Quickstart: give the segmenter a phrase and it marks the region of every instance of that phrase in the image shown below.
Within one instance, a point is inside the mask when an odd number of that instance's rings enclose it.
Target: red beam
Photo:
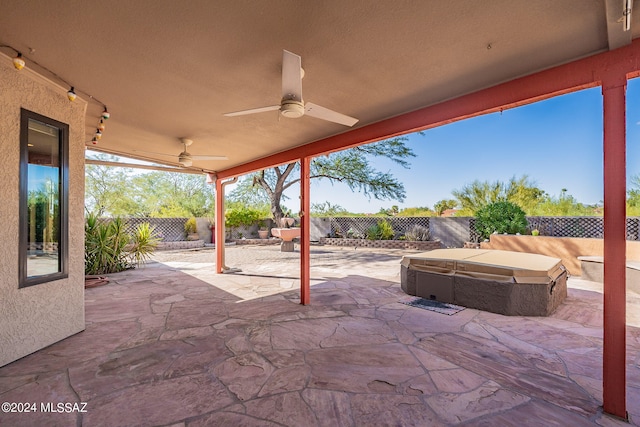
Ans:
[[[292,162],[304,157],[313,157],[375,141],[439,126],[463,119],[511,108],[579,90],[599,85],[603,75],[612,71],[630,76],[637,75],[640,69],[640,38],[626,47],[598,54],[544,71],[524,77],[398,116],[275,154],[239,166],[216,172],[222,178],[238,176],[273,166]]]
[[[309,157],[301,159],[301,181],[300,185],[301,193],[301,202],[300,206],[301,214],[301,240],[300,242],[301,254],[300,269],[301,267],[300,280],[300,303],[307,306],[310,302],[310,164],[312,159]]]
[[[625,151],[626,107],[625,101],[626,81],[625,74],[603,78],[604,139],[604,309],[603,332],[604,339],[603,352],[603,411],[627,419],[625,398],[626,386],[626,266],[626,159]]]

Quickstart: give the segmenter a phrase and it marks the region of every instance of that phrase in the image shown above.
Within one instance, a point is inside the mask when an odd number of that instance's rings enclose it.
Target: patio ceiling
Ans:
[[[347,127],[307,116],[296,119],[280,118],[277,111],[237,117],[223,117],[226,112],[279,104],[283,48],[302,56],[304,99],[359,119],[355,129],[564,63],[628,44],[639,33],[637,24],[625,33],[621,19],[625,0],[579,0],[403,1],[333,0],[313,1],[193,0],[185,2],[163,0],[115,1],[60,1],[0,0],[0,45],[8,45],[22,52],[29,66],[62,85],[73,85],[81,98],[90,95],[108,106],[111,116],[98,149],[176,165],[181,136],[195,140],[189,151],[194,155],[223,155],[229,160],[195,160],[193,166],[211,171],[224,170],[275,153],[351,130]],[[103,106],[99,102],[88,103],[86,137],[89,144]],[[59,79],[38,67],[37,63],[58,75]],[[9,48],[0,48],[7,56],[16,54]]]

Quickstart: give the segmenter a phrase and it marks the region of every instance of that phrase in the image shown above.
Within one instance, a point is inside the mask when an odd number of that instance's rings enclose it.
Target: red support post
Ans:
[[[603,333],[604,337],[603,352],[603,408],[605,412],[627,420],[626,403],[626,274],[626,106],[625,101],[626,77],[623,73],[602,79],[604,122],[604,316]]]
[[[225,230],[224,223],[225,219],[224,210],[224,188],[222,184],[222,179],[218,178],[215,182],[216,188],[215,195],[216,199],[215,206],[215,228],[216,238],[215,236],[216,244],[216,273],[221,274],[224,268],[224,252],[225,238],[224,234]]]
[[[301,257],[300,266],[301,270],[300,277],[300,303],[307,306],[310,302],[310,211],[310,169],[311,157],[305,157],[301,159],[301,202],[300,207],[301,211],[300,215],[301,219],[301,230],[300,247]]]

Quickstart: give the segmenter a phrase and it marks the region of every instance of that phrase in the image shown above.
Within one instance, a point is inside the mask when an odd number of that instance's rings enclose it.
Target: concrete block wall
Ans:
[[[431,238],[440,240],[444,248],[459,248],[463,247],[465,242],[469,241],[470,232],[469,227],[469,217],[432,217],[429,222]]]

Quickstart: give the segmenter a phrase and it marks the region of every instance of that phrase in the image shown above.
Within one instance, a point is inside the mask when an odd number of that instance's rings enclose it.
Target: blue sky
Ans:
[[[433,206],[439,199],[452,198],[451,192],[475,180],[507,180],[513,176],[519,177],[525,174],[547,193],[557,196],[564,187],[581,203],[594,204],[603,199],[602,142],[602,102],[601,89],[597,87],[521,107],[458,122],[427,131],[422,135],[409,135],[409,145],[417,156],[411,160],[411,169],[404,169],[385,159],[376,160],[374,164],[377,169],[391,172],[405,185],[406,195],[404,202],[371,200],[360,194],[351,192],[347,186],[320,181],[312,182],[311,194],[313,203],[328,201],[354,212],[376,212],[395,204],[400,207]],[[631,80],[628,85],[627,98],[627,177],[640,173],[640,81]],[[297,212],[297,188],[285,204]]]

